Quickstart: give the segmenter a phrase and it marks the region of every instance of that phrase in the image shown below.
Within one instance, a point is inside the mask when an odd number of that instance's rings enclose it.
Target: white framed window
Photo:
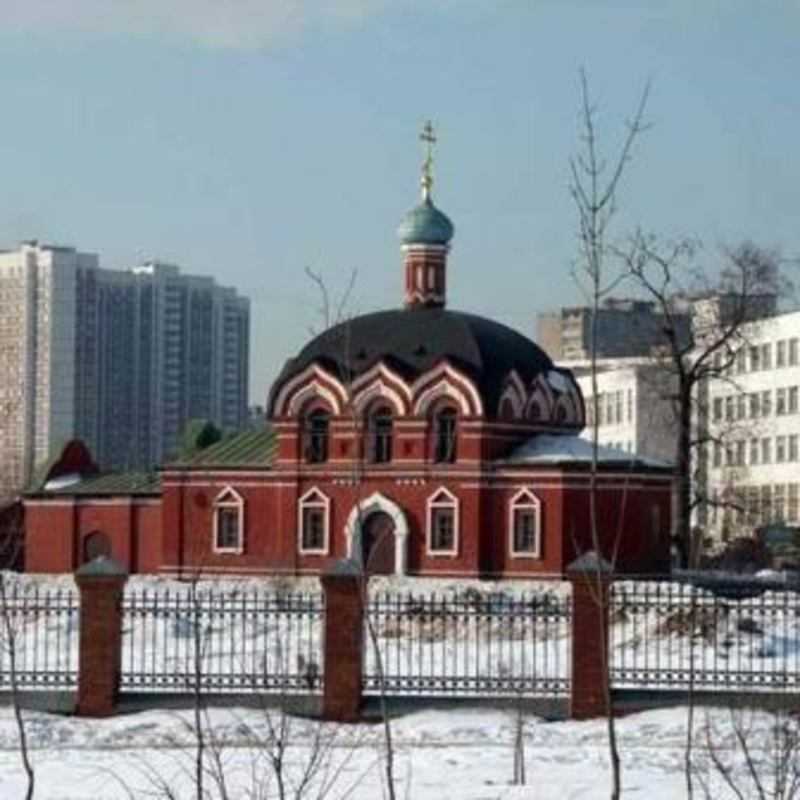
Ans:
[[[240,494],[230,487],[226,487],[217,496],[213,505],[213,551],[217,553],[241,553],[244,549],[244,500]]]
[[[330,499],[316,488],[312,488],[301,497],[298,503],[298,549],[301,554],[316,555],[327,555],[329,551]]]
[[[537,497],[530,491],[526,489],[522,489],[513,496],[509,505],[508,532],[511,558],[541,558],[541,504]]]
[[[427,550],[429,555],[441,555],[454,556],[458,554],[459,540],[459,500],[445,488],[440,488],[427,501]]]

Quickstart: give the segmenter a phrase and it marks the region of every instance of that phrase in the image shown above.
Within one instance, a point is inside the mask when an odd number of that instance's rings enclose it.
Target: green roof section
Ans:
[[[173,461],[165,465],[165,469],[230,468],[251,468],[255,467],[270,468],[277,446],[274,430],[263,429],[247,431],[226,438],[193,454],[187,458]]]
[[[43,494],[50,496],[108,496],[131,495],[161,495],[161,483],[160,474],[149,472],[126,472],[124,473],[110,473],[90,476],[73,483],[51,489],[38,488],[27,493]]]

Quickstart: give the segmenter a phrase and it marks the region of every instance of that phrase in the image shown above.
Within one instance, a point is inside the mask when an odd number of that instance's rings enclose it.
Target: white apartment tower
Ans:
[[[237,429],[246,425],[248,392],[249,302],[232,289],[218,286],[211,278],[182,275],[176,266],[154,262],[126,271],[100,269],[97,255],[28,241],[13,251],[0,253],[0,482],[18,487],[29,479],[35,465],[47,458],[54,448],[73,436],[85,440],[102,468],[150,468],[175,452],[183,426],[191,418],[207,418],[224,429]]]
[[[666,463],[674,463],[676,454],[675,415],[670,398],[674,392],[675,380],[668,370],[646,358],[598,359],[596,375],[598,426],[598,443],[604,446],[620,449],[638,456]],[[586,408],[587,424],[580,435],[590,441],[594,432],[593,419],[595,407],[590,369],[587,362],[563,362],[571,367],[581,388]]]

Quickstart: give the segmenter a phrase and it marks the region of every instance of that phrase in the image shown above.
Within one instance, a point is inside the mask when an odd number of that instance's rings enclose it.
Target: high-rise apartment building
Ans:
[[[607,298],[596,312],[596,356],[602,358],[627,358],[648,355],[653,348],[663,344],[664,317],[657,309],[654,302],[622,298]],[[593,312],[590,306],[563,307],[559,311],[540,313],[537,318],[536,340],[553,359],[570,361],[588,359],[591,353]],[[685,314],[675,314],[674,321],[680,328],[678,335],[688,341],[690,319],[688,308]]]
[[[3,465],[0,482],[18,486],[29,478],[34,465],[45,459],[56,445],[73,436],[84,439],[103,468],[150,468],[175,451],[184,424],[191,418],[208,418],[224,429],[240,429],[247,421],[249,334],[249,302],[232,289],[218,286],[211,278],[182,275],[176,266],[153,262],[123,272],[99,268],[97,255],[28,241],[15,250],[0,253],[0,461]]]

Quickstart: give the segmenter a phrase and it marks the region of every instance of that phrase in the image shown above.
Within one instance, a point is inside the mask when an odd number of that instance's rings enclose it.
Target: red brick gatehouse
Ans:
[[[109,552],[132,572],[279,574],[315,574],[339,557],[361,557],[373,572],[416,575],[509,577],[561,573],[580,553],[590,549],[590,444],[578,438],[585,419],[582,395],[570,371],[555,366],[545,352],[522,334],[490,319],[446,308],[447,259],[454,226],[431,200],[429,162],[425,164],[422,202],[407,215],[399,230],[404,258],[405,308],[358,316],[324,331],[287,362],[268,397],[268,427],[224,439],[152,474],[99,474],[84,446],[74,441],[41,470],[25,496],[26,570],[40,572],[69,572],[98,552]],[[616,547],[620,570],[637,572],[664,571],[669,563],[672,475],[668,467],[639,460],[627,453],[601,448],[596,497],[599,534],[607,559]]]

